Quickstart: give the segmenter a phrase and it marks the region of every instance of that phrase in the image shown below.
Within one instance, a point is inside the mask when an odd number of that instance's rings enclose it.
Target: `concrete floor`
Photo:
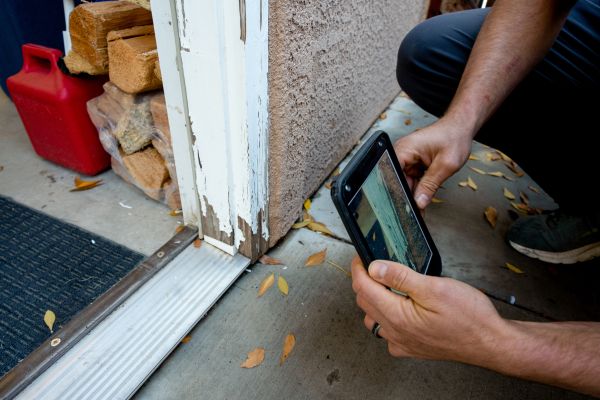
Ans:
[[[0,194],[11,198],[16,201],[119,243],[146,255],[150,255],[173,236],[176,228],[181,222],[181,217],[171,217],[167,207],[145,196],[142,192],[125,182],[109,170],[92,179],[103,179],[103,184],[91,190],[79,192],[70,192],[76,173],[44,160],[35,154],[21,121],[12,102],[0,90]]]
[[[586,397],[568,391],[507,377],[490,371],[457,363],[399,359],[388,356],[385,341],[375,340],[362,324],[363,315],[356,305],[349,277],[329,264],[311,268],[303,267],[309,255],[326,248],[329,260],[347,269],[355,253],[337,216],[327,189],[322,187],[313,199],[311,214],[332,229],[337,237],[331,238],[303,229],[290,232],[270,254],[284,261],[286,266],[255,265],[238,281],[191,333],[191,340],[179,346],[134,397],[138,399],[280,399],[387,399],[391,398],[414,399],[573,399]],[[597,262],[568,266],[552,266],[523,257],[506,245],[503,238],[511,220],[507,211],[511,206],[501,193],[504,186],[518,195],[520,189],[527,192],[534,206],[549,208],[556,206],[546,195],[534,193],[526,187],[535,184],[527,175],[512,182],[490,176],[479,175],[467,166],[511,174],[503,165],[490,162],[469,161],[466,167],[445,184],[438,195],[445,202],[431,205],[426,212],[426,220],[443,259],[443,274],[465,281],[487,292],[503,317],[525,320],[600,320],[600,269]],[[373,129],[386,129],[394,138],[430,123],[434,120],[404,97],[398,97],[386,112],[386,118],[376,122]],[[261,281],[272,272],[285,277],[291,288],[286,298],[274,286],[262,298],[257,298],[257,289]],[[265,347],[265,362],[250,370],[239,368],[248,352],[257,347]],[[293,332],[297,341],[291,356],[282,366],[278,364],[284,337]],[[483,218],[483,211],[491,204],[499,211],[498,225],[493,230]],[[470,175],[480,187],[476,192],[456,184]],[[517,275],[502,267],[505,262],[511,262],[526,271],[525,275]],[[488,149],[476,143],[473,151],[483,160]]]

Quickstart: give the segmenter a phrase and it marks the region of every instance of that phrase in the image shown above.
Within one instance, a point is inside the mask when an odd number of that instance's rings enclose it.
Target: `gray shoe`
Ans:
[[[509,229],[507,233],[507,240],[514,249],[530,257],[539,259],[546,262],[556,264],[571,264],[589,260],[600,255],[600,226],[598,218],[569,215],[558,210],[548,214],[539,215],[517,220]]]

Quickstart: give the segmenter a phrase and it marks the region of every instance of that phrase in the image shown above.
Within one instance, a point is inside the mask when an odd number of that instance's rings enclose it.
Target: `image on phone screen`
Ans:
[[[403,264],[419,272],[428,265],[432,256],[432,252],[410,204],[406,193],[394,168],[389,153],[385,151],[373,169],[348,204],[348,208],[355,219],[366,242],[374,258],[395,261]]]

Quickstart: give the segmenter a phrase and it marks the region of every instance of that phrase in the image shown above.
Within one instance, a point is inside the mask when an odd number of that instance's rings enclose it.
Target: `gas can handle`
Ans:
[[[59,50],[29,43],[22,46],[23,60],[23,68],[27,71],[31,71],[50,72],[58,69],[57,63],[63,53]]]

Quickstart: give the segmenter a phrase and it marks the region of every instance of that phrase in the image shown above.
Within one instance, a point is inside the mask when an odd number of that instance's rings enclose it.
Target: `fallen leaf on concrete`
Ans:
[[[315,221],[311,214],[305,210],[304,212],[303,210],[303,221],[309,221],[313,222]]]
[[[522,274],[525,272],[516,266],[510,263],[506,262],[505,264],[506,268],[513,272],[517,274]]]
[[[526,205],[529,205],[529,199],[527,195],[523,192],[521,191],[519,195],[520,197],[521,202]]]
[[[478,161],[480,160],[480,158],[472,154],[469,155],[469,160],[473,160]]]
[[[496,171],[492,172],[489,172],[486,174],[497,177],[502,177],[505,175],[500,171]]]
[[[174,217],[182,214],[182,210],[180,209],[176,210],[171,210],[169,213],[169,215]]]
[[[387,114],[388,113],[384,112],[379,116],[379,119],[384,120],[387,118]]]
[[[469,176],[467,180],[467,184],[472,190],[476,191],[478,188],[478,187],[475,182],[474,182],[470,176]]]
[[[306,199],[303,204],[304,209],[307,211],[309,211],[311,207],[311,201],[310,199]]]
[[[271,273],[270,275],[263,280],[259,286],[258,295],[257,297],[260,297],[265,294],[265,293],[274,283],[274,273]]]
[[[520,177],[524,176],[524,172],[518,169],[516,164],[511,160],[512,161],[508,162],[505,163],[508,168],[518,177]]]
[[[181,341],[182,344],[186,344],[190,341],[192,337],[188,335],[189,336],[185,336]]]
[[[253,368],[261,364],[264,360],[265,355],[265,351],[264,348],[259,347],[251,351],[247,354],[247,358],[241,365],[242,368]]]
[[[267,265],[283,265],[284,263],[280,260],[269,256],[265,254],[259,258],[259,262],[262,264]]]
[[[313,231],[323,233],[332,236],[334,235],[333,232],[328,229],[324,224],[318,222],[314,222],[310,221],[307,225],[308,228]]]
[[[332,182],[327,182],[324,184],[325,188],[326,188],[330,190],[331,190],[332,186]]]
[[[339,270],[349,277],[351,278],[351,273],[347,271],[342,267],[340,266],[336,263],[332,261],[328,260],[326,260],[327,263],[335,268]]]
[[[496,150],[496,154],[497,152],[503,160],[508,162],[512,162],[513,160],[508,156],[506,154],[499,150]]]
[[[53,333],[53,326],[55,322],[56,318],[55,314],[53,311],[49,310],[45,311],[44,320],[45,323],[48,327],[51,333]]]
[[[458,185],[462,187],[466,187],[468,184],[468,182],[466,181],[461,181],[463,182],[459,182]]]
[[[293,230],[294,229],[298,229],[306,227],[311,221],[309,220],[303,220],[305,221],[298,222],[292,225]]]
[[[406,118],[408,119],[405,119],[404,123],[406,126],[411,125],[412,121],[410,118]]]
[[[74,180],[74,185],[75,187],[70,190],[71,192],[88,190],[98,186],[102,184],[102,180],[88,181],[81,180],[79,177],[75,177]]]
[[[511,192],[505,187],[504,187],[503,191],[503,195],[508,199],[510,200],[514,200],[516,199],[515,195]]]
[[[281,276],[279,276],[278,281],[278,287],[281,293],[282,293],[287,296],[289,291],[289,287],[287,281]]]
[[[528,188],[532,191],[536,193],[540,193],[539,189],[535,187],[531,186],[528,186]]]
[[[496,161],[501,159],[501,157],[499,154],[490,152],[488,152],[487,151],[486,156],[489,162],[490,161]]]
[[[325,249],[321,251],[311,255],[308,257],[305,263],[305,266],[309,267],[318,265],[322,264],[325,260],[327,251],[327,249]]]
[[[182,232],[185,228],[185,226],[183,225],[179,225],[175,230],[175,232],[176,234]]]
[[[469,166],[470,169],[477,173],[482,175],[486,175],[486,172],[478,168]]]
[[[280,358],[280,365],[282,365],[287,359],[295,346],[296,340],[294,335],[290,333],[286,337],[284,341],[283,350],[282,354]]]
[[[193,242],[193,246],[196,248],[200,248],[201,247],[202,243],[201,239],[197,239]]]
[[[437,203],[435,204],[441,203],[445,202],[444,201],[435,197],[434,196],[431,200],[432,203]]]
[[[488,222],[491,226],[493,228],[495,228],[497,220],[497,210],[493,207],[490,206],[485,209],[484,214],[485,217]]]

